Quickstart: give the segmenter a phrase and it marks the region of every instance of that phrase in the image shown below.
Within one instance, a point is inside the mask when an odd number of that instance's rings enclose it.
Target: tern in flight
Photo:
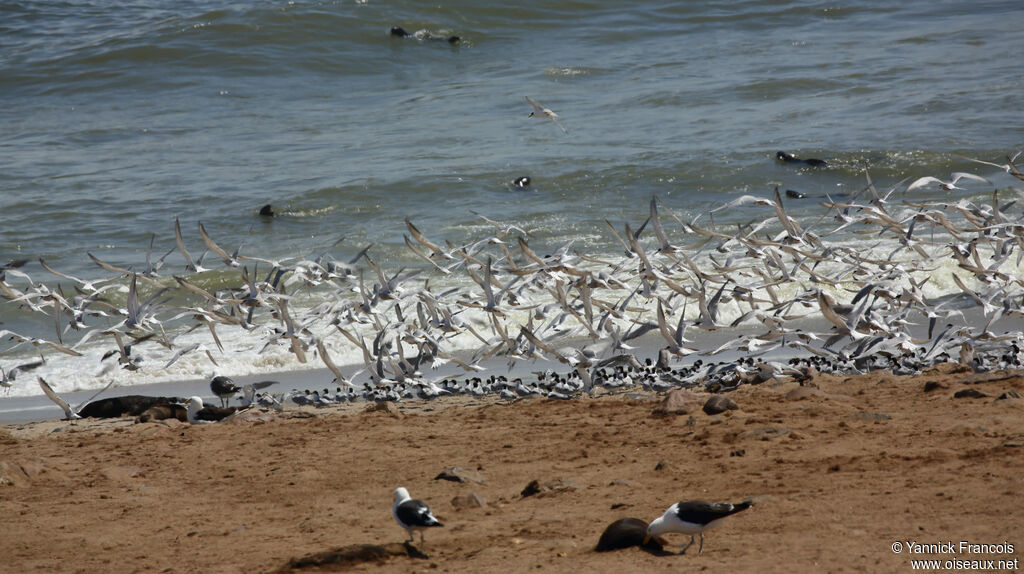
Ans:
[[[558,120],[559,115],[549,109],[542,106],[536,101],[527,95],[526,100],[534,107],[534,111],[530,113],[528,117],[546,117],[550,119],[566,134],[568,134],[566,129]]]

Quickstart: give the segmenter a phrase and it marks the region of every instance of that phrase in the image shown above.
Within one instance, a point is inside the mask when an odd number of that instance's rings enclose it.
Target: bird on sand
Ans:
[[[413,531],[419,531],[421,538],[421,548],[423,544],[423,532],[426,528],[444,526],[434,516],[428,506],[423,501],[411,498],[406,488],[399,487],[394,490],[393,514],[397,523],[406,530],[409,536],[408,542],[412,542],[414,538]]]
[[[724,503],[714,503],[703,501],[682,501],[670,506],[663,515],[650,523],[647,529],[647,535],[644,544],[652,537],[671,532],[677,532],[691,535],[690,543],[682,550],[683,554],[694,542],[694,535],[700,534],[699,554],[703,550],[704,530],[713,527],[722,519],[753,506],[753,501],[748,500],[738,504]]]
[[[242,389],[233,383],[235,382],[231,378],[224,376],[214,376],[210,382],[210,386],[211,390],[216,396],[220,398],[222,407],[227,407],[231,398]]]
[[[526,95],[526,100],[533,106],[534,111],[530,113],[528,117],[546,117],[550,119],[566,134],[568,134],[566,128],[556,119],[560,116],[551,110],[542,106],[537,101]]]
[[[186,407],[189,424],[197,424],[215,422],[222,420],[239,411],[237,407],[219,407],[205,406],[200,396],[194,396],[185,401],[184,406]]]

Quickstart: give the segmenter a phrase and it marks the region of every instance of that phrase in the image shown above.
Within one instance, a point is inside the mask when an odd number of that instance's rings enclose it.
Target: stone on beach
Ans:
[[[699,398],[693,393],[684,389],[674,389],[669,392],[653,411],[653,414],[657,416],[666,416],[688,414],[692,413],[700,409],[702,404]]]
[[[703,410],[706,414],[711,415],[720,414],[729,410],[735,410],[739,408],[738,404],[732,399],[723,395],[713,395],[704,403]]]
[[[456,466],[447,468],[433,478],[436,480],[445,480],[464,483],[469,482],[481,483],[485,482],[485,478],[478,472],[472,471]]]
[[[952,397],[958,399],[963,398],[984,398],[989,396],[979,390],[972,388],[956,391]]]
[[[577,490],[581,488],[579,484],[573,481],[559,478],[553,480],[542,482],[536,479],[530,482],[520,493],[523,498],[532,496]]]
[[[386,401],[369,405],[364,409],[365,413],[382,413],[395,418],[401,418],[404,416],[395,404],[390,401]]]
[[[470,493],[454,496],[451,501],[451,505],[455,508],[459,509],[474,508],[481,508],[486,505],[486,501],[483,497],[476,493]]]

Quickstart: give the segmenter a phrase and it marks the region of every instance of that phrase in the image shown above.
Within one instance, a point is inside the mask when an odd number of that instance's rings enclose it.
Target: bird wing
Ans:
[[[180,358],[186,354],[196,350],[200,347],[200,343],[195,343],[187,347],[180,348],[163,367],[166,369],[173,365]]]
[[[322,341],[318,339],[316,343],[317,348],[320,357],[324,363],[339,381],[347,381],[338,367],[337,367],[328,354],[326,349]]]
[[[177,275],[172,276],[179,285],[185,289],[201,296],[205,298],[206,300],[214,302],[219,302],[219,299],[204,289],[196,285]]]
[[[42,377],[38,377],[39,384],[45,394],[55,403],[62,408],[65,414],[65,419],[69,420],[81,418],[78,414],[73,411],[68,403],[58,395],[55,392],[52,388]]]
[[[231,265],[234,260],[233,256],[229,254],[214,242],[212,238],[207,233],[202,223],[198,222],[198,229],[201,236],[208,249],[218,255],[227,265]]]
[[[39,262],[43,268],[53,274],[63,278],[71,280],[77,283],[84,283],[86,282],[73,276],[67,275],[56,270],[51,267],[41,258],[39,258]]]
[[[401,503],[394,512],[402,523],[408,526],[429,526],[437,523],[428,506],[421,501],[413,499]]]
[[[128,269],[123,268],[114,266],[103,261],[99,259],[90,253],[87,253],[90,259],[102,268],[108,271],[120,274],[127,275],[131,273]]]
[[[725,517],[750,507],[753,504],[746,502],[738,505],[734,505],[730,503],[714,503],[703,501],[688,501],[675,504],[678,518],[687,522],[699,524],[706,524]]]
[[[963,172],[953,172],[951,175],[953,184],[957,183],[959,180],[964,179],[975,181],[983,183],[987,183],[991,184],[991,182],[985,178],[974,174]]]
[[[652,196],[650,204],[650,218],[652,222],[652,226],[658,239],[661,244],[660,249],[662,251],[667,251],[672,250],[672,247],[668,240],[663,228],[660,222],[660,218],[658,214],[656,202],[656,197]]]
[[[186,269],[192,271],[198,271],[198,267],[185,247],[181,232],[179,220],[176,217],[175,222],[175,238],[178,249],[182,254],[187,264]]]
[[[942,184],[944,183],[942,181],[934,177],[929,176],[925,176],[918,179],[914,181],[907,187],[906,192],[915,191],[913,190],[919,189],[933,183]]]
[[[817,294],[817,299],[822,316],[842,331],[847,330],[846,322],[840,315],[836,313],[823,292],[819,291]]]
[[[443,256],[444,252],[442,248],[425,237],[412,222],[407,216],[405,222],[410,233],[415,240],[429,249],[433,251],[430,257],[439,256]]]

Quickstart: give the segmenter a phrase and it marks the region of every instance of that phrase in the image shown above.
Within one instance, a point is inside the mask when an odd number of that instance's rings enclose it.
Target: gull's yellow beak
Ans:
[[[652,537],[649,535],[645,535],[642,545],[646,546],[648,544]]]

